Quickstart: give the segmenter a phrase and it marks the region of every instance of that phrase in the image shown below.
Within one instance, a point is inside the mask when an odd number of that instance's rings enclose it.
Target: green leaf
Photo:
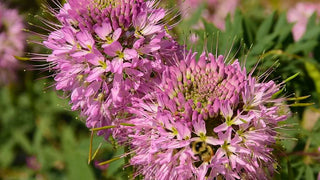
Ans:
[[[318,44],[319,43],[315,40],[310,40],[308,41],[302,42],[300,41],[296,43],[292,44],[291,44],[287,47],[286,52],[290,53],[291,54],[299,53],[300,52],[305,52],[303,53],[307,54],[313,50]]]
[[[221,31],[215,27],[215,25],[204,20],[203,19],[204,28],[205,32],[201,31],[196,31],[199,36],[201,40],[199,44],[197,44],[197,46],[195,50],[198,50],[198,52],[202,52],[205,49],[214,54],[218,53],[226,56],[229,55],[228,58],[233,57],[239,45],[239,41],[241,40],[242,36],[242,32],[241,27],[242,17],[239,11],[238,14],[237,19],[236,17],[232,23],[230,19],[231,18],[227,18],[226,23],[226,27],[225,31]]]
[[[0,149],[0,167],[7,167],[11,164],[14,159],[15,155],[14,157],[14,146],[16,142],[14,141],[16,140],[12,140],[10,141],[6,142],[8,143],[3,143]]]
[[[226,34],[231,34],[229,35],[237,36],[238,38],[242,35],[243,31],[243,17],[240,10],[236,10],[234,15],[234,19],[232,21],[230,15],[227,17],[226,22]]]
[[[306,170],[306,167],[304,166],[300,166],[298,169],[298,174],[294,177],[296,177],[295,180],[300,180]],[[300,160],[299,162],[301,162]]]
[[[295,97],[291,98],[287,98],[287,101],[297,101],[304,100],[310,97],[310,95],[306,95],[308,96]]]
[[[297,73],[289,77],[282,82],[286,83],[290,81],[296,77],[301,73],[299,72],[297,72]]]
[[[319,132],[320,134],[320,123],[319,118],[318,120],[315,125],[314,125],[312,130],[314,133]],[[320,140],[320,139],[319,138],[319,140]],[[320,143],[319,144],[320,146]]]
[[[252,48],[251,53],[254,55],[258,55],[263,54],[263,52],[268,50],[274,46],[274,42],[273,42],[277,36],[277,34],[274,34],[274,33],[270,35],[265,35],[267,36],[263,37],[261,41],[256,42],[256,43]]]
[[[319,82],[320,76],[320,71],[314,64],[309,62],[305,62],[305,66],[309,76],[313,79],[313,82],[315,86],[316,90],[317,93],[320,94],[320,80]]]
[[[71,128],[67,127],[65,127],[62,133],[63,133],[62,142],[64,154],[64,157],[67,164],[68,175],[68,179],[74,180],[81,179],[85,179],[83,180],[90,179],[95,179],[92,171],[89,166],[86,162],[87,160],[87,156],[85,155],[81,155],[78,150],[78,146],[74,137],[74,133]]]
[[[287,153],[288,152],[292,152],[297,145],[298,144],[298,140],[294,139],[300,132],[300,127],[298,126],[300,122],[299,121],[300,119],[296,116],[295,116],[288,118],[286,121],[279,123],[279,127],[284,127],[278,130],[281,136],[286,137],[281,142]],[[291,161],[290,166],[292,166],[293,161],[292,163]],[[290,160],[289,158],[288,161]]]
[[[278,34],[280,34],[280,33],[285,25],[287,24],[287,20],[286,13],[281,13],[278,19],[278,20],[275,25],[274,32]]]
[[[190,28],[191,27],[197,23],[200,19],[202,15],[202,13],[205,8],[205,4],[203,3],[200,4],[202,5],[195,7],[197,8],[195,12],[190,16],[191,17],[182,21],[184,22],[181,22],[181,27],[187,28],[188,27]],[[184,30],[186,30],[185,28]]]
[[[306,180],[315,180],[312,168],[310,166],[306,166],[305,177]]]
[[[287,163],[288,175],[289,180],[290,179],[294,179],[293,171],[291,165],[290,161],[288,160],[287,159]]]
[[[202,14],[202,13],[205,8],[205,4],[203,2],[201,5],[197,7],[196,11],[187,19],[182,20],[182,21],[177,27],[177,28],[179,32],[179,38],[182,43],[185,43],[186,40],[188,40],[190,33],[191,28],[192,30],[192,26],[196,25],[200,21]]]
[[[31,58],[25,57],[13,56],[18,60],[24,61],[28,61],[32,59],[29,59]]]
[[[280,34],[278,39],[278,43],[276,47],[278,46],[283,47],[285,43],[284,42],[284,41],[291,36],[288,36],[292,34],[291,33],[293,25],[287,24],[285,25],[287,26],[284,26]]]
[[[116,175],[118,171],[122,171],[123,170],[124,162],[124,158],[117,158],[117,156],[119,156],[123,154],[124,152],[123,146],[122,148],[118,148],[115,155],[113,159],[118,159],[116,160],[111,162],[107,170],[109,175],[110,174]]]
[[[306,41],[313,40],[318,38],[320,34],[320,26],[318,25],[312,28],[308,29],[307,30],[299,41]]]
[[[313,103],[294,103],[289,105],[291,106],[289,107],[305,107],[310,106],[315,104]]]
[[[252,18],[245,17],[247,18],[243,18],[243,30],[244,28],[243,36],[245,40],[246,43],[248,44],[252,44],[254,42],[256,29],[255,24],[251,19]],[[233,27],[236,28],[238,27]]]
[[[320,145],[320,137],[319,139],[320,135],[320,118],[318,118],[316,122],[313,126],[311,136],[310,135],[311,139],[311,144],[315,146],[314,147],[318,148]]]
[[[274,11],[272,14],[268,16],[269,17],[265,19],[258,29],[256,36],[256,40],[257,42],[262,41],[265,37],[266,36],[267,36],[271,29],[273,24],[275,13]]]
[[[32,148],[31,144],[27,138],[27,137],[24,132],[26,132],[20,129],[16,129],[13,133],[13,137],[16,141],[18,145],[19,144],[27,153],[31,153],[32,152]]]
[[[299,41],[306,41],[313,40],[318,38],[320,34],[320,27],[318,23],[317,22],[317,15],[315,11],[312,16],[309,18],[305,33],[303,35]]]

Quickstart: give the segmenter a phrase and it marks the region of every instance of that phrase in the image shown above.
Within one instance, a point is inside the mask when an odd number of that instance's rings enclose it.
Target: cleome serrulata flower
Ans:
[[[293,23],[294,23],[294,28],[293,26],[292,31],[293,37],[295,41],[299,41],[305,33],[307,27],[308,21],[312,14],[315,13],[318,18],[316,19],[319,19],[320,13],[320,3],[304,2],[299,2],[301,3],[297,3],[296,6],[288,10],[287,17],[288,22]]]
[[[117,112],[129,105],[131,97],[140,97],[148,92],[155,82],[160,82],[159,76],[167,66],[173,64],[173,57],[179,56],[180,47],[167,32],[167,28],[170,28],[164,20],[167,12],[161,8],[157,8],[157,1],[131,0],[109,0],[105,1],[91,0],[69,0],[57,11],[52,9],[52,12],[59,22],[59,24],[50,23],[54,30],[44,39],[43,44],[52,51],[46,59],[55,73],[56,89],[69,93],[71,98],[72,110],[80,110],[81,114],[86,118],[86,125],[90,128],[95,128],[112,124]]]
[[[178,61],[176,66],[167,67],[163,74],[161,85],[155,86],[155,91],[142,98],[135,100],[131,109],[132,116],[123,120],[135,126],[130,127],[126,126],[115,130],[115,134],[122,134],[127,132],[129,138],[121,138],[121,142],[129,146],[132,153],[130,163],[136,170],[136,175],[143,175],[145,179],[157,179],[161,180],[172,179],[212,179],[216,178],[229,179],[270,179],[272,175],[276,161],[273,155],[273,148],[276,142],[278,122],[285,120],[290,113],[284,110],[283,98],[274,98],[273,95],[278,92],[281,85],[277,85],[274,81],[267,81],[264,76],[254,77],[251,72],[247,73],[237,60],[227,63],[225,57],[203,53],[197,62],[194,53],[190,53]]]
[[[19,63],[15,56],[20,56],[23,54],[25,37],[23,30],[24,26],[22,17],[20,17],[17,10],[13,9],[8,9],[4,4],[0,3],[0,61],[0,84],[7,84],[14,81],[16,78],[16,72],[19,67]]]

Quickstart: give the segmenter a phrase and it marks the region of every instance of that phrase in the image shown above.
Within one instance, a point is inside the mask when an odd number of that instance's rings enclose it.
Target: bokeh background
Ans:
[[[288,105],[293,115],[279,127],[280,134],[275,153],[278,159],[278,168],[274,179],[304,179],[309,180],[320,179],[320,110],[320,6],[318,1],[275,0],[163,0],[159,4],[172,12],[168,14],[169,24],[176,24],[172,31],[172,35],[188,48],[201,52],[206,51],[222,54],[232,58],[238,58],[249,70],[258,64],[255,73],[271,72],[268,78],[280,82],[288,80],[281,96],[288,97]],[[124,149],[111,139],[107,142],[102,138],[94,135],[92,146],[94,150],[98,149],[95,160],[88,165],[88,156],[91,132],[85,127],[85,117],[79,117],[79,112],[72,112],[68,103],[69,95],[55,90],[52,74],[44,61],[33,61],[28,58],[36,55],[51,53],[37,42],[41,41],[39,34],[47,34],[43,20],[55,21],[45,7],[58,8],[54,1],[34,0],[0,0],[1,4],[5,4],[9,9],[16,9],[23,19],[26,41],[23,53],[15,58],[20,65],[13,74],[9,74],[8,77],[15,76],[14,81],[0,85],[0,179],[128,179],[128,168],[123,167],[127,164],[123,158],[103,167],[97,164],[123,153]],[[300,18],[305,16],[305,21],[306,30],[298,40],[293,33],[294,22],[289,22],[288,12],[293,10]],[[300,14],[294,10],[299,3],[315,3],[314,8],[306,9]],[[0,42],[0,47],[5,45]]]

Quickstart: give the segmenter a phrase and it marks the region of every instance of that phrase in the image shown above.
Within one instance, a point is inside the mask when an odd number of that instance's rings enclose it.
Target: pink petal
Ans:
[[[122,99],[121,95],[120,97],[121,85],[123,81],[122,76],[121,74],[115,74],[113,84],[113,88],[111,90],[112,98],[114,102],[121,101]]]
[[[89,51],[79,50],[81,51],[78,51],[74,53],[71,54],[71,57],[82,57],[90,53]]]
[[[122,30],[123,29],[120,28],[116,29],[113,33],[113,38],[112,36],[113,41],[117,41],[121,35],[122,31]]]
[[[164,9],[159,9],[155,11],[149,16],[148,20],[154,23],[156,23],[162,19],[164,18],[166,13]]]
[[[128,75],[133,76],[141,77],[145,74],[143,73],[142,72],[135,69],[129,68],[128,68],[125,70]]]
[[[151,45],[147,45],[141,48],[140,49],[141,52],[147,54],[151,52],[153,52],[158,50],[162,47],[159,45],[153,45],[149,44]]]
[[[160,31],[162,28],[162,26],[158,25],[150,25],[148,26],[147,26],[143,29],[142,34],[147,36],[148,35],[153,34]]]
[[[137,54],[136,50],[132,49],[125,49],[124,52],[124,59],[128,60],[138,57],[138,52]]]
[[[80,97],[82,93],[80,92],[84,89],[80,88],[76,88],[72,91],[71,96],[71,100],[73,101],[79,99],[79,97]]]
[[[112,28],[110,23],[104,23],[106,22],[102,23],[102,26],[98,26],[94,27],[94,30],[99,37],[104,40],[106,40],[106,37],[110,35],[109,34],[112,32]]]
[[[91,64],[96,66],[100,65],[100,61],[104,61],[104,57],[98,52],[98,54],[89,54],[85,57],[90,64],[91,62]]]
[[[90,82],[94,81],[99,80],[101,79],[100,75],[106,71],[100,67],[95,67],[97,68],[94,68],[86,79],[86,81]]]
[[[228,127],[226,123],[224,123],[220,125],[215,128],[214,127],[214,132],[218,133],[217,132],[225,131],[229,128]]]
[[[81,31],[77,33],[76,36],[80,44],[83,48],[86,48],[93,47],[95,41],[94,40],[90,33],[86,31]]]
[[[134,27],[141,29],[141,28],[145,26],[147,18],[147,13],[145,12],[141,12],[134,20],[133,18],[133,23]]]
[[[144,38],[142,38],[138,39],[138,40],[134,42],[133,47],[133,48],[138,49],[141,47],[144,42]]]
[[[95,83],[91,83],[86,89],[85,96],[87,97],[91,96],[97,92],[99,90],[100,86],[100,82],[93,82]]]
[[[111,44],[105,44],[101,46],[104,48],[104,52],[108,55],[113,57],[116,56],[118,51],[122,51],[122,47],[120,43],[117,41],[116,41]]]
[[[213,145],[220,145],[224,144],[224,141],[222,140],[216,139],[212,137],[207,137],[206,140],[207,143]]]
[[[112,65],[113,73],[115,73],[122,74],[123,66],[123,59],[119,58],[114,58],[111,63]]]

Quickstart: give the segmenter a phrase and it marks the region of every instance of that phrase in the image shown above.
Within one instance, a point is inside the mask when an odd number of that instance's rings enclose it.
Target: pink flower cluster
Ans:
[[[212,23],[218,28],[222,30],[226,29],[225,28],[225,20],[229,13],[232,17],[234,13],[236,8],[239,4],[241,0],[178,0],[181,5],[182,9],[185,13],[183,14],[190,14],[195,13],[192,11],[197,10],[193,7],[199,7],[203,2],[206,6],[206,8],[202,15],[207,21]]]
[[[189,53],[185,59],[180,60],[177,65],[167,68],[163,75],[162,82],[157,88],[155,92],[141,99],[136,99],[134,106],[130,111],[134,116],[123,120],[127,123],[134,124],[134,128],[124,127],[129,134],[129,140],[123,142],[129,142],[134,153],[129,163],[137,167],[136,175],[142,174],[147,179],[212,179],[222,177],[226,179],[269,179],[274,170],[275,160],[272,153],[275,140],[277,123],[286,119],[289,112],[284,112],[281,104],[282,98],[275,99],[271,96],[279,90],[279,86],[272,81],[264,81],[260,82],[250,74],[248,76],[245,70],[241,68],[237,60],[230,64],[226,63],[223,56],[215,57],[211,54],[207,55],[203,53],[197,63],[194,54]],[[118,134],[125,132],[118,129]]]
[[[179,47],[166,30],[164,19],[166,12],[163,8],[157,8],[156,1],[132,0],[106,1],[84,0],[69,0],[59,11],[54,13],[61,24],[55,25],[55,29],[42,44],[53,51],[46,60],[50,62],[56,72],[55,78],[57,90],[62,90],[71,94],[71,98],[72,110],[80,110],[82,115],[87,117],[86,125],[90,128],[112,125],[113,118],[117,113],[130,103],[131,97],[139,97],[149,92],[155,82],[160,82],[160,75],[166,65],[172,64],[172,57],[179,54]]]
[[[314,13],[316,13],[319,18],[320,16],[320,3],[316,3],[306,2],[302,3],[301,1],[301,3],[297,3],[297,5],[293,8],[289,10],[287,16],[288,22],[292,23],[296,23],[295,24],[292,30],[293,36],[295,41],[297,41],[304,35],[309,18]]]
[[[167,32],[165,17],[166,11],[159,7],[156,0],[131,0],[70,0],[58,11],[52,10],[60,24],[47,24],[55,28],[42,43],[53,52],[46,58],[55,73],[56,89],[69,93],[73,110],[80,110],[81,114],[87,118],[86,123],[89,128],[115,128],[107,131],[98,131],[107,138],[111,134],[121,144],[129,147],[130,165],[135,166],[135,176],[143,175],[145,179],[211,179],[215,178],[236,179],[268,179],[273,173],[275,161],[272,154],[276,136],[277,123],[286,119],[289,112],[283,111],[282,98],[274,99],[273,95],[279,91],[280,86],[271,81],[264,81],[265,77],[255,78],[242,67],[237,60],[227,64],[223,56],[216,57],[211,54],[203,53],[196,62],[196,53],[186,53]]]
[[[0,84],[6,84],[12,82],[16,78],[15,74],[19,66],[19,63],[14,56],[20,56],[23,54],[25,37],[22,30],[24,26],[22,19],[19,15],[17,10],[12,9],[8,9],[5,5],[0,3],[0,61]]]

